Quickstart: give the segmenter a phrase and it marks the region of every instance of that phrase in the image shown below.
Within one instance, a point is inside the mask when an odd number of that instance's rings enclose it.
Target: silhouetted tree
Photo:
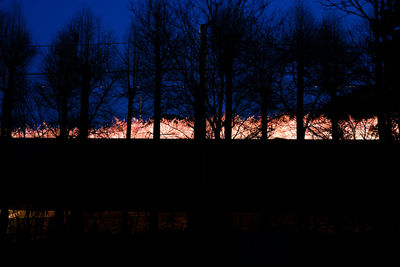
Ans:
[[[213,133],[215,139],[220,139],[222,130],[225,129],[225,138],[229,140],[234,137],[232,134],[233,120],[234,114],[240,113],[244,107],[250,106],[244,103],[244,98],[248,95],[249,91],[247,86],[239,81],[246,71],[244,67],[244,63],[249,52],[249,45],[253,37],[253,26],[264,11],[269,1],[234,1],[216,0],[208,1],[206,0],[189,6],[196,11],[184,12],[191,14],[191,18],[181,16],[186,19],[186,24],[185,31],[192,31],[185,36],[188,36],[190,48],[186,57],[190,72],[185,72],[185,87],[192,88],[190,91],[195,92],[199,85],[199,71],[198,56],[200,53],[199,44],[194,37],[200,24],[204,24],[208,34],[207,51],[208,55],[207,72],[207,120],[212,129]],[[189,10],[187,6],[185,10]]]
[[[395,1],[393,5],[392,22],[393,20],[394,31],[392,36],[391,47],[390,51],[388,51],[391,59],[391,65],[390,63],[391,69],[392,76],[391,74],[391,82],[396,95],[396,99],[399,99],[400,91],[400,82],[397,76],[398,73],[400,73],[400,51],[398,48],[400,45],[400,1]],[[400,130],[400,106],[396,106],[395,110],[397,117],[397,125]],[[397,137],[399,139],[400,137],[400,131]]]
[[[354,15],[362,18],[369,28],[370,32],[370,36],[367,40],[369,47],[369,53],[373,62],[373,78],[377,99],[378,108],[377,112],[379,139],[385,141],[392,140],[392,124],[390,114],[389,96],[391,95],[393,86],[390,81],[390,77],[394,70],[391,66],[392,56],[392,52],[396,50],[393,45],[398,34],[398,27],[396,21],[398,26],[398,20],[395,13],[398,12],[399,4],[396,0],[325,0],[322,4],[329,7],[333,7],[348,14]]]
[[[35,51],[31,44],[31,37],[29,32],[26,27],[26,24],[21,13],[20,7],[14,3],[13,7],[7,12],[2,15],[0,19],[0,48],[1,52],[0,56],[1,80],[1,89],[3,93],[1,115],[1,137],[11,138],[13,127],[13,115],[14,105],[18,94],[18,90],[23,86],[22,82],[24,78],[23,74],[28,64],[35,53]]]
[[[121,72],[121,86],[123,90],[122,96],[127,99],[127,112],[126,116],[127,122],[126,135],[126,139],[129,140],[132,138],[132,121],[134,117],[134,101],[139,91],[139,80],[143,74],[140,70],[141,66],[140,54],[138,53],[138,49],[137,45],[136,38],[137,31],[135,23],[131,23],[128,29],[128,33],[126,39],[126,44],[120,54]],[[124,204],[122,208],[121,227],[121,233],[126,236],[129,232],[129,222],[128,224],[129,218],[128,209]]]
[[[181,48],[176,60],[177,68],[176,77],[178,92],[180,96],[176,101],[176,105],[175,109],[183,117],[191,118],[194,122],[194,137],[198,140],[210,137],[206,132],[206,128],[207,120],[213,129],[214,136],[219,139],[222,127],[222,104],[218,113],[213,103],[220,101],[215,101],[215,68],[214,61],[209,58],[215,57],[210,48],[210,25],[208,13],[201,5],[205,2],[181,1],[175,10],[177,15],[178,28],[181,33]]]
[[[136,26],[133,22],[129,28],[127,40],[127,44],[124,48],[124,50],[121,55],[122,69],[121,77],[122,81],[122,86],[124,90],[123,94],[127,99],[127,122],[126,139],[131,139],[132,125],[132,121],[134,114],[134,101],[139,89],[139,81],[141,74],[139,69],[141,64],[140,57],[138,50],[136,39],[137,30]]]
[[[72,21],[69,26],[71,33],[78,45],[77,57],[78,63],[80,98],[79,127],[79,139],[84,140],[88,138],[90,126],[93,125],[96,117],[106,105],[111,105],[110,93],[119,78],[120,73],[116,72],[116,63],[115,58],[117,50],[113,44],[115,42],[111,32],[103,30],[100,18],[96,17],[89,9],[83,9]]]
[[[161,136],[161,119],[166,105],[162,106],[167,102],[166,94],[171,85],[169,78],[169,74],[174,70],[178,43],[178,32],[175,27],[175,18],[171,8],[170,2],[163,0],[144,0],[139,2],[134,1],[130,1],[130,10],[133,15],[133,22],[135,29],[135,48],[140,57],[143,61],[142,69],[144,75],[141,86],[147,88],[149,92],[153,97],[153,140],[160,140]],[[158,231],[158,210],[153,208],[150,212],[150,230],[153,234]]]
[[[31,37],[18,5],[14,3],[11,9],[5,12],[0,11],[0,87],[3,94],[1,108],[1,121],[0,138],[11,138],[12,132],[14,126],[13,121],[13,113],[15,110],[15,104],[21,94],[21,90],[23,90],[25,85],[24,80],[24,72],[28,64],[32,58],[35,52],[31,45]],[[7,232],[8,222],[8,207],[7,203],[3,203],[0,207],[0,239],[5,240]]]
[[[340,128],[339,121],[343,116],[339,115],[338,100],[339,95],[347,92],[356,80],[354,76],[357,72],[357,65],[361,65],[360,58],[360,53],[350,42],[339,21],[334,18],[329,19],[324,19],[318,31],[316,46],[317,62],[317,78],[319,82],[319,86],[321,90],[329,95],[329,103],[326,112],[331,121],[332,140],[339,140],[343,138]]]
[[[78,46],[78,36],[73,29],[67,27],[67,28],[59,32],[48,52],[45,55],[43,61],[43,71],[46,75],[45,83],[39,87],[39,93],[44,101],[49,107],[55,109],[58,115],[59,138],[64,141],[68,138],[69,132],[71,125],[70,113],[74,106],[78,104],[77,101],[79,94],[79,69]]]
[[[207,15],[210,27],[210,45],[212,53],[214,54],[216,67],[218,74],[218,79],[220,91],[217,95],[219,99],[219,110],[221,110],[221,103],[224,103],[225,113],[224,127],[225,131],[225,139],[230,140],[232,137],[232,131],[234,111],[233,103],[235,98],[240,100],[240,90],[243,89],[243,85],[234,87],[235,80],[242,74],[240,67],[241,63],[248,53],[248,47],[254,37],[253,34],[254,25],[265,9],[269,1],[260,1],[256,3],[252,1],[240,1],[232,0],[226,1],[222,0],[220,1],[216,0],[214,1],[206,1],[207,11]]]
[[[291,11],[288,27],[288,32],[284,40],[287,45],[287,55],[288,65],[292,73],[294,86],[296,91],[296,108],[297,140],[301,141],[305,139],[306,126],[304,122],[305,115],[304,100],[306,89],[313,86],[312,81],[312,73],[311,69],[315,63],[314,52],[316,37],[316,23],[312,13],[308,9],[306,5],[302,2],[297,2],[296,6]]]
[[[246,24],[241,21],[243,10],[240,10],[240,5],[232,3],[234,5],[225,6],[218,10],[218,6],[224,3],[215,3],[214,10],[209,12],[215,16],[211,18],[211,39],[214,43],[214,51],[218,58],[219,69],[220,75],[221,89],[225,91],[225,119],[224,123],[225,131],[225,139],[228,140],[232,138],[232,119],[233,115],[232,112],[234,67],[236,57],[237,58],[241,43],[240,43],[246,28]]]
[[[46,75],[44,83],[38,89],[42,101],[57,112],[60,131],[59,137],[64,142],[68,136],[69,128],[75,124],[71,116],[76,114],[80,140],[84,141],[88,138],[90,127],[94,125],[98,119],[104,124],[105,118],[98,118],[108,111],[108,105],[112,105],[113,101],[111,93],[120,73],[116,71],[115,57],[117,52],[111,32],[103,30],[100,20],[88,9],[83,9],[64,29],[60,31],[44,58],[43,71]],[[71,210],[72,230],[78,234],[82,232],[82,214],[80,204],[75,202]],[[63,207],[56,206],[56,222],[61,223],[64,212]]]
[[[195,96],[195,114],[194,137],[195,139],[201,141],[206,138],[206,116],[207,82],[207,63],[208,51],[207,46],[208,40],[207,25],[202,23],[199,30],[200,47],[199,56],[199,86],[196,87]]]
[[[280,42],[282,41],[278,31],[282,31],[281,23],[271,14],[266,17],[253,25],[253,37],[248,48],[248,52],[246,56],[245,65],[249,71],[243,78],[243,82],[249,84],[255,99],[248,99],[250,105],[254,105],[259,106],[259,112],[256,108],[256,113],[261,115],[261,139],[266,140],[269,136],[269,122],[270,118],[269,114],[275,108],[274,99],[275,91],[284,71],[284,57],[283,52],[285,51],[281,46]]]
[[[39,104],[47,107],[46,113],[51,113],[50,110],[54,110],[57,114],[56,124],[52,126],[51,121],[46,122],[49,126],[59,127],[59,144],[64,145],[69,136],[69,130],[73,127],[74,115],[78,116],[80,79],[79,73],[78,42],[79,36],[70,25],[60,31],[53,41],[51,46],[44,56],[43,61],[42,70],[45,74],[45,78],[41,84],[37,86],[37,93],[40,95]],[[64,207],[56,204],[55,215],[55,235],[61,234],[62,227],[64,220]],[[45,117],[48,120],[49,116]],[[64,164],[62,161],[60,164]]]
[[[179,32],[175,26],[175,17],[171,9],[170,2],[163,0],[145,0],[138,2],[131,1],[130,9],[134,16],[134,21],[136,30],[135,35],[137,46],[137,51],[143,60],[143,72],[147,74],[146,80],[141,86],[153,88],[152,92],[154,99],[153,106],[154,110],[153,115],[154,120],[153,137],[154,140],[159,140],[161,137],[160,129],[163,110],[163,102],[165,108],[165,93],[170,87],[171,83],[168,76],[175,69],[176,54],[178,50],[179,40],[178,36]]]

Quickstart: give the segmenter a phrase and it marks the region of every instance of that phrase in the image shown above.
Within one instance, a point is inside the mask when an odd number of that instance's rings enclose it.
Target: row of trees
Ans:
[[[197,119],[196,136],[204,136],[205,119],[212,126],[214,139],[231,139],[234,115],[245,117],[258,116],[262,119],[262,138],[267,139],[270,131],[269,120],[273,114],[288,113],[297,118],[297,140],[303,140],[311,118],[323,114],[330,118],[332,138],[336,140],[342,139],[340,123],[350,113],[354,116],[377,116],[379,137],[384,141],[395,137],[393,129],[400,124],[398,98],[400,90],[397,79],[399,54],[396,48],[399,42],[399,0],[372,0],[322,1],[321,5],[361,18],[364,23],[360,33],[346,29],[338,17],[331,15],[319,21],[301,0],[288,12],[278,16],[270,0],[217,0],[185,1],[144,0],[129,2],[132,19],[124,42],[118,43],[111,32],[104,29],[100,19],[88,9],[84,9],[58,33],[53,42],[42,54],[41,75],[39,80],[30,81],[26,74],[28,65],[38,51],[32,44],[31,37],[17,5],[0,15],[1,121],[1,137],[9,137],[15,128],[45,122],[58,130],[60,139],[68,138],[70,129],[78,127],[80,140],[87,139],[91,128],[108,121],[121,110],[121,103],[128,103],[124,111],[128,124],[126,137],[130,138],[132,118],[141,110],[154,120],[153,139],[160,139],[160,125],[162,117],[171,116]],[[349,97],[359,94],[363,97]]]
[[[323,114],[330,118],[333,140],[341,140],[340,121],[350,114],[362,117],[377,116],[379,137],[383,140],[390,140],[395,137],[393,128],[400,125],[399,84],[398,80],[399,66],[400,0],[322,0],[323,5],[361,18],[364,23],[361,33],[347,31],[336,16],[331,16],[319,21],[301,0],[287,13],[279,16],[269,0],[212,0],[190,1],[143,0],[130,2],[132,20],[125,42],[118,43],[111,32],[104,29],[100,19],[88,9],[84,9],[57,34],[49,48],[42,53],[41,75],[39,80],[29,81],[27,74],[29,64],[39,51],[33,46],[31,36],[18,6],[0,13],[0,44],[1,138],[9,138],[16,128],[45,122],[54,129],[59,128],[58,137],[66,141],[72,128],[79,128],[79,140],[86,140],[92,127],[103,124],[115,115],[120,103],[126,103],[127,138],[130,139],[131,121],[137,110],[137,103],[154,121],[153,136],[155,140],[161,139],[160,126],[162,117],[175,116],[192,118],[195,122],[195,136],[200,140],[206,138],[206,121],[211,125],[214,139],[232,139],[233,116],[259,116],[262,120],[261,132],[263,139],[268,139],[270,130],[269,120],[273,114],[288,113],[297,118],[297,139],[302,141],[311,118]],[[6,233],[8,214],[7,202],[0,205],[0,238]],[[151,228],[157,228],[156,211],[151,211]],[[79,207],[74,212],[74,220],[79,221]],[[57,218],[64,212],[57,210]]]

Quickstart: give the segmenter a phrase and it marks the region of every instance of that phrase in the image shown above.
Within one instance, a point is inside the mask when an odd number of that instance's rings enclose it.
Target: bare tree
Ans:
[[[68,137],[71,124],[70,114],[73,108],[77,103],[76,99],[79,94],[79,69],[78,46],[78,35],[70,27],[60,31],[53,44],[47,53],[45,54],[43,64],[43,71],[46,75],[45,83],[40,87],[39,92],[41,98],[48,107],[54,109],[58,114],[59,138],[65,141]]]
[[[196,140],[201,141],[206,138],[206,109],[207,87],[207,57],[208,53],[207,44],[208,40],[207,25],[202,23],[199,30],[200,47],[199,56],[199,84],[196,88],[195,93],[195,114],[194,137]]]
[[[305,139],[306,126],[304,122],[305,115],[304,102],[305,92],[307,87],[311,86],[311,68],[314,64],[313,48],[315,47],[315,41],[316,23],[312,14],[302,2],[298,2],[292,11],[288,27],[288,33],[284,41],[288,44],[287,49],[289,68],[291,70],[296,92],[296,110],[297,132],[297,140],[301,141]]]
[[[341,117],[339,113],[338,102],[338,96],[351,88],[352,84],[356,80],[354,76],[357,72],[357,66],[360,65],[360,52],[352,44],[337,18],[333,18],[328,19],[324,19],[318,32],[316,52],[317,50],[317,62],[318,66],[317,70],[318,74],[319,86],[321,90],[329,95],[329,101],[327,114],[331,121],[331,125],[332,139],[337,141],[343,138],[339,123]]]
[[[15,104],[25,86],[23,74],[28,64],[32,58],[35,52],[31,45],[31,36],[27,28],[21,12],[20,8],[15,2],[11,9],[5,12],[0,13],[0,88],[3,93],[1,113],[1,130],[0,134],[1,138],[11,138],[14,126],[13,119],[13,114],[15,110]],[[0,240],[6,240],[7,229],[8,225],[8,207],[7,203],[3,203],[0,207]]]
[[[79,133],[80,140],[84,140],[88,138],[90,128],[95,122],[96,116],[106,109],[106,104],[111,104],[109,97],[112,97],[111,92],[119,77],[119,73],[115,71],[116,64],[115,57],[117,51],[113,43],[115,43],[112,32],[103,30],[100,18],[96,17],[89,9],[83,9],[72,22],[68,26],[78,45],[77,57],[78,61],[80,98]]]
[[[234,84],[235,80],[241,73],[239,68],[241,59],[242,61],[248,51],[248,46],[254,36],[253,35],[254,24],[263,13],[269,1],[260,1],[256,3],[252,1],[233,1],[206,1],[208,19],[210,24],[210,34],[211,48],[217,63],[219,86],[223,93],[217,93],[220,104],[224,97],[225,117],[224,125],[225,133],[225,139],[229,140],[232,138],[233,110],[233,104],[235,92],[238,92],[239,88],[234,89]]]
[[[187,58],[190,63],[190,70],[196,70],[192,74],[186,75],[186,84],[195,92],[199,85],[199,71],[200,67],[196,62],[199,57],[194,55],[200,55],[200,42],[196,42],[194,29],[198,29],[199,25],[204,24],[202,31],[208,33],[207,47],[204,51],[208,53],[207,76],[207,118],[208,122],[211,126],[213,133],[215,139],[220,139],[222,130],[225,129],[225,138],[229,140],[233,138],[232,134],[233,120],[234,114],[240,112],[242,108],[246,106],[243,101],[248,93],[247,88],[239,81],[246,71],[243,66],[245,59],[249,52],[249,45],[253,37],[254,25],[259,19],[269,2],[270,1],[244,1],[206,0],[190,6],[196,10],[195,12],[191,11],[190,14],[197,13],[196,19],[184,17],[192,22],[184,24],[190,26],[185,28],[186,32],[189,28],[192,32],[187,35],[190,42],[189,56]]]
[[[0,64],[2,72],[1,75],[1,89],[3,92],[1,115],[1,136],[7,138],[11,137],[13,126],[13,112],[15,103],[19,88],[21,88],[21,82],[23,79],[23,74],[28,64],[33,57],[35,51],[31,45],[31,37],[18,5],[14,3],[13,8],[1,16],[0,21]]]
[[[154,101],[153,106],[154,110],[153,114],[154,120],[153,139],[158,141],[161,137],[160,129],[162,116],[167,98],[165,94],[170,87],[171,83],[168,76],[175,69],[176,54],[178,50],[179,41],[178,32],[175,27],[175,18],[169,2],[165,0],[144,0],[140,2],[131,1],[130,9],[134,16],[134,21],[136,29],[135,35],[137,52],[139,53],[144,61],[143,67],[143,71],[147,73],[147,77],[141,86],[152,88],[152,93]]]
[[[253,38],[249,46],[249,50],[246,54],[245,66],[247,66],[248,72],[244,78],[243,82],[249,84],[254,95],[246,101],[249,101],[249,105],[260,106],[255,112],[261,116],[261,137],[264,141],[269,138],[270,126],[269,128],[270,113],[275,108],[274,97],[276,95],[277,87],[284,71],[284,57],[283,52],[285,51],[281,46],[282,41],[279,33],[282,29],[280,19],[276,20],[276,17],[271,17],[274,15],[269,15],[269,17],[264,18],[258,22],[255,22],[253,33]]]
[[[38,104],[46,107],[46,113],[48,114],[55,110],[57,115],[56,122],[52,125],[51,121],[48,121],[49,116],[46,116],[47,124],[55,127],[59,126],[59,144],[64,145],[69,137],[69,131],[74,125],[74,115],[78,117],[80,79],[79,72],[78,44],[79,36],[70,25],[59,31],[48,51],[44,55],[42,67],[42,72],[45,73],[45,78],[36,88],[36,93],[40,96],[38,100]],[[56,204],[55,215],[55,234],[60,234],[64,220],[64,207]]]
[[[321,2],[324,6],[334,8],[346,13],[356,16],[364,20],[370,31],[370,37],[366,40],[369,44],[369,53],[373,61],[374,66],[373,70],[374,82],[378,105],[377,115],[378,119],[378,123],[379,139],[385,141],[391,140],[392,136],[392,131],[388,98],[391,93],[392,85],[390,82],[391,68],[391,63],[392,57],[391,53],[394,41],[398,35],[398,20],[395,19],[398,14],[399,4],[397,0],[326,0]]]
[[[136,36],[137,32],[136,26],[133,22],[129,27],[129,31],[127,39],[127,44],[124,48],[124,50],[121,55],[122,71],[121,75],[122,85],[124,89],[123,96],[127,97],[127,122],[126,139],[131,139],[132,127],[132,120],[134,116],[134,101],[139,89],[139,80],[141,75],[140,70],[140,54],[138,53],[138,49],[136,40]]]

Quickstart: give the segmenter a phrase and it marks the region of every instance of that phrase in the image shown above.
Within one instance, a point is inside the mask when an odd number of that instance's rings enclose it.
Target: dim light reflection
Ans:
[[[11,219],[15,219],[19,218],[20,219],[29,217],[44,218],[53,218],[55,214],[55,211],[49,210],[41,211],[21,210],[9,210],[9,214],[8,218]]]
[[[377,118],[361,119],[355,119],[350,117],[345,121],[340,121],[340,127],[342,134],[344,140],[374,140],[378,139],[377,130]],[[193,121],[186,119],[162,119],[161,126],[161,138],[166,139],[192,139],[194,135],[193,127],[194,125]],[[288,115],[284,115],[268,119],[269,139],[296,139],[296,118]],[[234,118],[232,136],[233,139],[261,139],[261,119],[255,117],[251,117],[244,119],[238,116]],[[306,135],[306,139],[313,139],[318,140],[331,139],[331,123],[329,119],[323,116],[315,118],[305,117],[303,124],[307,126]],[[110,138],[111,139],[124,139],[126,136],[127,125],[126,121],[115,118],[113,122],[110,126],[99,127],[90,131],[89,138],[96,139]],[[42,125],[15,130],[12,135],[13,138],[55,138],[59,133],[58,128],[51,127],[44,123]],[[153,134],[153,122],[141,120],[134,118],[132,121],[132,126],[131,135],[133,139],[151,139]],[[213,139],[214,135],[210,123],[207,123],[207,138]],[[69,132],[70,137],[77,137],[79,130],[76,128]],[[224,138],[224,131],[222,126],[221,134],[221,138]],[[399,132],[395,128],[394,131]]]

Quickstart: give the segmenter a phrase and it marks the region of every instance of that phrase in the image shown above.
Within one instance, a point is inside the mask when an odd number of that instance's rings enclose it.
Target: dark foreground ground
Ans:
[[[191,141],[162,141],[158,143],[142,140],[127,142],[120,140],[99,140],[81,144],[73,142],[61,145],[52,140],[14,140],[1,143],[2,153],[1,165],[2,201],[11,209],[87,210],[178,211],[190,214],[189,221],[196,226],[186,231],[166,233],[150,233],[130,235],[97,235],[69,233],[35,241],[26,241],[9,244],[1,251],[6,258],[35,261],[44,263],[84,261],[89,264],[127,260],[138,266],[164,265],[169,263],[173,266],[201,266],[210,265],[239,266],[280,263],[359,263],[398,261],[400,219],[398,185],[399,143],[384,144],[372,142],[348,142],[344,143],[272,141],[268,142],[247,141],[195,143]],[[282,212],[288,209],[297,216],[297,229],[290,229],[290,222],[259,227],[252,229],[233,229],[230,215],[236,212],[261,212],[263,217]],[[334,225],[332,230],[312,230],[307,223],[315,210],[328,216]],[[360,228],[357,224],[347,230],[338,230],[346,214],[350,216],[362,216]]]
[[[193,244],[193,237],[183,234],[166,235],[154,237],[140,236],[123,239],[108,237],[73,239],[60,239],[56,241],[38,241],[30,243],[26,243],[1,251],[2,259],[6,258],[14,265],[20,266],[28,264],[55,265],[65,265],[86,264],[92,266],[108,264],[115,266],[128,263],[135,266],[254,266],[277,264],[354,264],[386,263],[398,264],[399,236],[395,234],[385,238],[379,238],[366,234],[349,234],[345,236],[325,236],[309,234],[290,234],[279,232],[269,233],[246,233],[234,234],[230,239],[215,243],[218,237],[214,237],[208,244]]]
[[[76,202],[83,206],[107,208],[114,206],[149,207],[186,208],[196,203],[211,202],[214,206],[231,207],[248,206],[253,207],[261,203],[273,207],[338,207],[343,204],[348,207],[390,206],[398,201],[397,179],[399,175],[400,143],[383,144],[375,142],[329,142],[309,141],[300,144],[294,141],[272,140],[268,142],[246,141],[219,142],[210,140],[204,144],[199,144],[189,140],[163,140],[157,143],[150,140],[91,140],[86,144],[71,142],[65,145],[58,144],[55,140],[44,140],[14,139],[7,142],[0,142],[1,154],[1,180],[8,190],[3,190],[10,204],[29,202],[39,206],[51,206],[55,204],[71,205]]]

